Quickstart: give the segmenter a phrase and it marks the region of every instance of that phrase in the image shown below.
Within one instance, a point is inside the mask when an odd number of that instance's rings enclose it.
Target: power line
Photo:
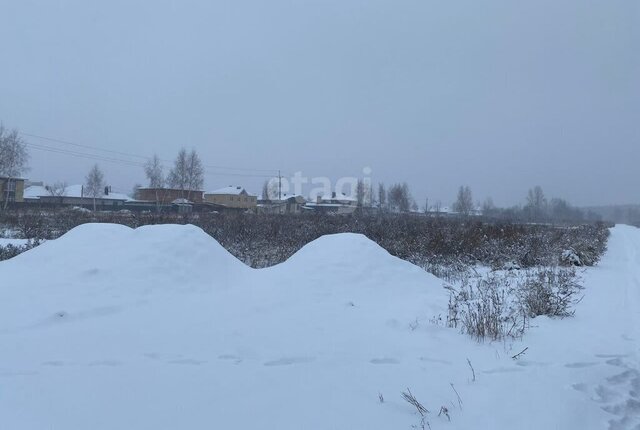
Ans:
[[[130,167],[142,168],[146,167],[144,163],[124,159],[109,157],[101,155],[87,153],[37,144],[26,142],[26,146],[32,149],[76,157],[77,158],[81,158],[112,163]],[[275,176],[273,175],[244,173],[226,172],[218,172],[205,168],[210,166],[205,166],[204,173],[209,176],[223,176],[246,177],[259,177],[270,178]],[[165,165],[162,165],[163,168],[169,168]]]
[[[78,147],[111,153],[131,157],[143,159],[145,160],[150,157],[147,157],[135,154],[118,151],[101,148],[89,145],[81,144],[59,139],[48,137],[27,133],[21,132],[22,135],[45,140],[64,144],[73,146]]]
[[[41,145],[30,143],[26,143],[26,146],[32,149],[72,156],[76,157],[101,161],[112,162],[112,163],[126,165],[138,167],[144,167],[143,163],[136,162],[128,160],[119,159],[102,156],[94,154],[90,154],[58,148],[49,147]]]
[[[149,160],[151,157],[125,152],[102,148],[95,146],[77,143],[66,140],[60,139],[29,133],[21,132],[22,135],[58,143],[69,145],[76,147],[88,149],[129,157],[145,160]],[[261,169],[241,167],[234,167],[215,165],[203,165],[203,167],[212,169],[233,170],[252,172],[260,172],[265,173],[269,172],[273,175],[276,171],[276,169]],[[171,160],[161,159],[160,160],[171,164]],[[255,175],[258,176],[267,176],[265,175]]]

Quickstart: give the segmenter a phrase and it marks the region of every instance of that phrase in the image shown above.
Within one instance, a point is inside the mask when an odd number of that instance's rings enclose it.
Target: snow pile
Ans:
[[[407,387],[430,412],[425,417],[432,429],[523,428],[600,429],[637,427],[638,383],[638,286],[640,282],[640,233],[632,229],[616,228],[610,244],[611,252],[598,268],[588,269],[584,301],[579,305],[575,318],[562,320],[538,318],[523,342],[480,344],[444,326],[448,295],[440,280],[402,260],[397,259],[363,236],[350,234],[325,236],[305,247],[283,264],[258,271],[243,266],[207,235],[194,226],[153,226],[136,229],[103,224],[80,226],[64,236],[0,264],[0,413],[3,427],[19,430],[50,428],[79,429],[204,429],[219,428],[248,429],[410,429],[421,422],[415,408],[400,398]],[[526,347],[527,352],[516,359],[510,358]],[[446,406],[450,419],[437,411]]]
[[[582,266],[582,263],[580,258],[576,252],[574,250],[568,249],[569,250],[564,250],[561,255],[561,262],[566,265],[573,266]]]

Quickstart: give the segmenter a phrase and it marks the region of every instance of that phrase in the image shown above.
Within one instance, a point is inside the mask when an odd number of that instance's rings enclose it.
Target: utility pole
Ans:
[[[281,179],[282,179],[281,175],[281,171],[279,169],[278,172],[278,176],[279,182],[278,187],[279,185],[278,192],[278,200],[281,201],[281,184],[282,186]]]

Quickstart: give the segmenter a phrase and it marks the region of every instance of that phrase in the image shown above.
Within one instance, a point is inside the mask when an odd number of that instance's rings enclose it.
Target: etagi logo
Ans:
[[[297,195],[304,196],[304,189],[311,186],[310,190],[307,196],[308,200],[314,200],[319,196],[323,196],[327,198],[344,195],[351,198],[357,198],[359,193],[359,187],[363,196],[369,196],[372,186],[372,169],[369,167],[363,167],[361,178],[348,176],[338,178],[334,184],[329,177],[319,176],[310,178],[306,176],[300,171],[296,172],[289,178],[283,176],[271,178],[267,181],[266,188],[263,192],[267,192],[269,198],[275,199],[279,196],[290,195]]]

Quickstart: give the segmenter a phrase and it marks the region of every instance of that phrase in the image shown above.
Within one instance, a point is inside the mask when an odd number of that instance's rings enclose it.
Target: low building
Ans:
[[[95,202],[95,207],[104,210],[116,210],[123,209],[126,201],[131,200],[127,195],[120,193],[112,192],[110,187],[105,187],[102,193],[94,198],[87,193],[84,185],[71,185],[55,190],[49,187],[41,185],[34,185],[27,187],[24,191],[24,201],[27,203],[51,206],[57,205],[66,206],[75,206],[88,208],[92,208]]]
[[[144,202],[152,202],[160,204],[170,204],[176,200],[183,199],[193,203],[203,203],[203,191],[199,190],[187,190],[168,188],[160,188],[142,187],[137,189],[135,197],[136,200]]]
[[[356,198],[354,197],[348,196],[343,193],[332,192],[331,196],[317,195],[315,203],[307,203],[304,207],[304,209],[311,210],[321,213],[352,214],[358,207]]]
[[[21,178],[5,177],[0,176],[0,195],[2,199],[2,206],[7,202],[11,203],[15,202],[19,202],[19,203],[24,201],[24,190],[25,180]]]
[[[204,200],[206,202],[230,208],[245,209],[255,209],[257,205],[257,196],[249,194],[243,187],[237,186],[229,186],[227,187],[204,193]]]
[[[280,199],[263,199],[259,201],[257,207],[258,213],[277,214],[298,214],[303,212],[305,204],[307,204],[306,199],[300,195],[289,195],[285,193]]]

